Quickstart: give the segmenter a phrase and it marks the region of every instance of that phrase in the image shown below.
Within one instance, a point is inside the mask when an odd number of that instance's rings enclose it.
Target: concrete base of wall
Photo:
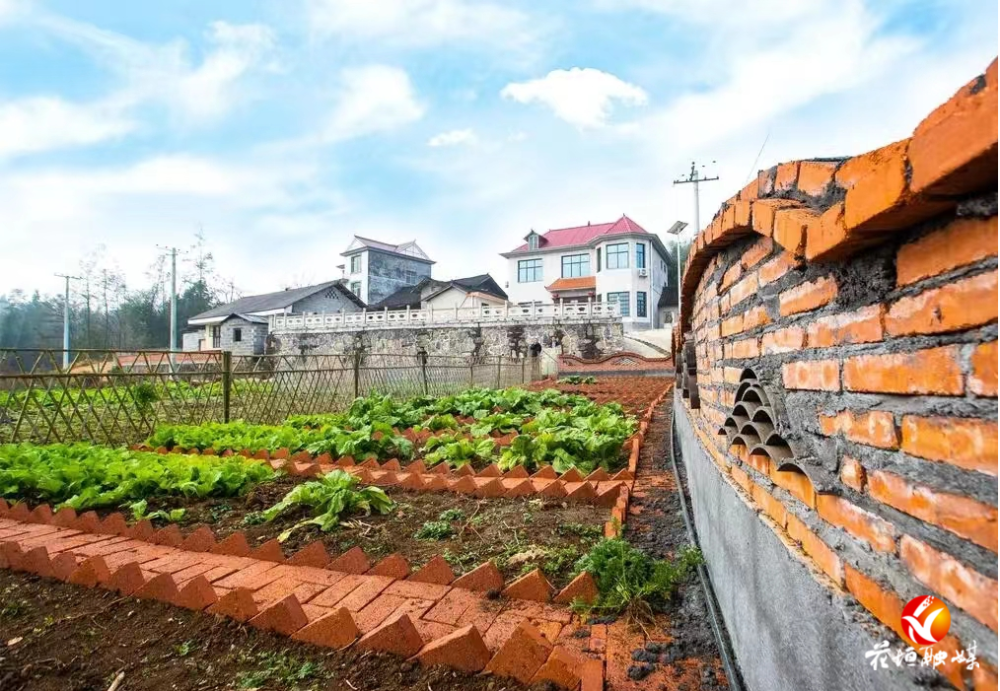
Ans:
[[[929,669],[897,667],[889,660],[889,669],[874,670],[865,654],[878,643],[889,638],[891,651],[902,645],[894,635],[889,637],[849,595],[839,594],[816,580],[805,562],[797,558],[750,506],[743,502],[701,446],[678,394],[674,404],[675,429],[689,486],[696,530],[720,608],[747,688],[751,691],[858,691],[864,689],[912,689],[919,686],[918,674],[932,679]]]

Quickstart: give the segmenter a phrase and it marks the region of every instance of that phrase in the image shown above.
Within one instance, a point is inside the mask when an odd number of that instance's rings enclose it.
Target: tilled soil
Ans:
[[[657,615],[649,639],[657,639],[632,652],[633,665],[628,670],[629,678],[636,681],[648,680],[649,688],[688,691],[699,689],[719,689],[728,687],[717,645],[711,627],[702,589],[696,577],[691,577],[679,590],[664,612]],[[680,548],[691,543],[686,531],[677,483],[670,460],[671,428],[671,403],[669,399],[656,409],[640,454],[636,485],[625,530],[625,538],[656,558],[673,558]],[[685,661],[683,666],[676,664],[680,659]]]
[[[0,569],[0,689],[7,691],[106,691],[120,672],[125,672],[120,688],[129,691],[207,691],[228,689],[364,691],[399,691],[415,689],[437,691],[513,691],[526,688],[511,679],[469,675],[442,667],[426,668],[401,658],[351,649],[336,651],[293,642],[286,637],[261,631],[223,617],[185,610],[154,601],[123,598],[98,588],[93,590]]]
[[[556,588],[568,583],[575,561],[600,539],[608,510],[588,504],[572,504],[538,498],[480,499],[454,493],[418,492],[389,488],[387,493],[397,506],[390,514],[346,517],[343,525],[326,534],[315,525],[295,530],[283,544],[287,556],[319,538],[332,556],[359,545],[373,561],[396,552],[404,557],[416,568],[440,553],[459,574],[493,558],[508,581],[539,566]],[[269,523],[260,523],[261,512],[279,502],[302,479],[286,477],[260,485],[243,498],[211,499],[193,503],[186,500],[150,500],[150,509],[186,507],[181,531],[187,533],[202,524],[208,525],[220,540],[237,531],[244,531],[252,547],[276,537],[310,515],[307,509],[293,509]],[[430,535],[416,536],[427,523],[442,523],[451,534],[437,539]]]

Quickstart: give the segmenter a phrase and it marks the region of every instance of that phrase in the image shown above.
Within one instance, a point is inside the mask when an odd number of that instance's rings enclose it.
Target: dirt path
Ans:
[[[660,689],[674,691],[694,691],[698,689],[719,689],[727,687],[721,661],[709,621],[702,590],[697,580],[693,578],[678,591],[674,600],[647,630],[645,646],[632,648],[631,664],[624,672],[626,679],[617,682],[613,688]],[[656,558],[672,558],[679,548],[690,543],[685,528],[677,485],[670,462],[671,420],[671,400],[669,397],[655,412],[640,455],[636,480],[625,528],[625,538]],[[609,680],[619,676],[608,670]]]

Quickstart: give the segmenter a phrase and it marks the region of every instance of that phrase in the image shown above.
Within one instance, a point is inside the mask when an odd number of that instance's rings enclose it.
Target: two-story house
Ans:
[[[662,241],[623,214],[618,221],[551,230],[542,234],[532,231],[525,237],[525,243],[510,252],[501,254],[508,260],[507,290],[511,301],[519,304],[581,301],[618,302],[625,330],[638,330],[661,327],[664,313],[661,309],[661,296],[667,285],[667,263],[670,257]]]
[[[377,303],[404,287],[416,285],[423,279],[431,277],[431,268],[434,263],[414,241],[395,245],[354,235],[353,241],[342,255],[346,258],[345,270],[348,288],[368,305]]]

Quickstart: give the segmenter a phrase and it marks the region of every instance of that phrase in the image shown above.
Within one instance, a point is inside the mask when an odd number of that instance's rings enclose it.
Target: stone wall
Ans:
[[[996,689],[998,611],[997,448],[997,62],[919,125],[911,138],[850,159],[794,161],[765,171],[727,202],[694,243],[683,279],[683,310],[677,348],[681,395],[675,405],[702,547],[720,591],[720,604],[750,688],[893,688],[900,670],[916,685],[948,684],[960,689]],[[876,642],[887,641],[893,650],[910,646],[900,614],[908,601],[931,594],[950,608],[950,633],[931,648],[945,657],[935,671],[918,666],[850,677]],[[800,668],[830,669],[819,657],[834,656],[846,676],[835,683],[833,670],[813,680],[789,673]],[[790,625],[782,604],[790,604],[810,625]],[[975,645],[978,660],[974,670],[955,657]],[[837,634],[845,621],[858,635]],[[829,599],[815,596],[820,585]]]
[[[515,356],[527,354],[532,345],[558,348],[561,353],[591,359],[622,350],[623,345],[621,321],[567,323],[482,325],[436,326],[421,328],[377,328],[318,333],[271,334],[268,339],[268,353],[287,355],[314,354],[335,354],[349,352],[362,345],[367,352],[382,353],[415,354],[422,349],[432,355],[487,356]]]
[[[233,317],[222,323],[220,331],[220,346],[221,350],[229,351],[236,355],[259,355],[264,353],[268,327],[264,324],[249,322],[240,318]],[[234,333],[236,329],[241,329],[241,341],[234,341]]]
[[[368,304],[373,304],[382,300],[405,286],[414,285],[424,278],[431,276],[431,264],[393,254],[388,254],[369,249],[368,254]]]

